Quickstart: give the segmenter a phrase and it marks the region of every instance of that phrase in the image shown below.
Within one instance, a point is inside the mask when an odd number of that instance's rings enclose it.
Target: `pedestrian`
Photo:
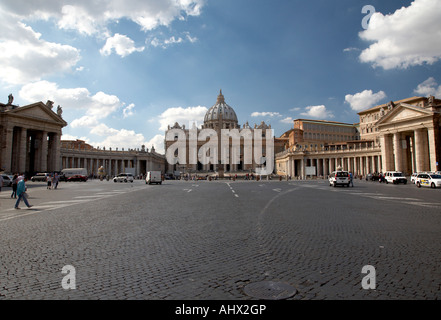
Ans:
[[[16,174],[13,176],[12,185],[12,191],[11,198],[15,198],[16,200],[17,196],[17,190],[18,178],[18,174]]]
[[[349,172],[349,182],[352,187],[354,186],[353,183],[353,177],[352,172]]]
[[[48,174],[46,178],[47,184],[47,189],[51,190],[49,189],[51,189],[52,177]]]
[[[58,185],[59,178],[58,173],[55,173],[54,176],[53,181],[54,189],[57,189]]]
[[[18,198],[14,207],[16,209],[20,209],[18,206],[21,200],[23,199],[24,202],[27,207],[31,209],[32,205],[30,205],[27,199],[26,189],[27,190],[25,183],[27,180],[27,178],[25,176],[23,179],[19,180],[19,181],[17,185],[17,192]]]

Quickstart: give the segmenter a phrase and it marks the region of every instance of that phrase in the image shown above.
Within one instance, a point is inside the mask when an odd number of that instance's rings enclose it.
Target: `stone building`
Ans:
[[[51,172],[60,171],[65,168],[86,168],[89,174],[97,175],[100,167],[104,167],[106,174],[112,176],[122,172],[130,172],[136,175],[144,174],[148,171],[153,170],[165,172],[165,155],[158,154],[152,146],[150,151],[143,146],[139,149],[116,150],[101,148],[96,148],[81,140],[67,141],[62,140],[62,128],[68,125],[62,118],[62,109],[59,105],[55,112],[52,101],[45,103],[39,102],[20,107],[13,104],[13,98],[11,94],[6,104],[0,103],[0,170],[9,173],[25,173],[29,176],[37,172]]]
[[[441,100],[430,97],[413,97],[407,99],[391,102],[368,109],[359,113],[360,123],[352,125],[357,134],[349,141],[338,141],[330,138],[319,141],[323,143],[314,143],[314,135],[305,136],[304,131],[293,129],[289,131],[290,140],[286,149],[276,155],[276,169],[279,174],[303,178],[307,176],[326,176],[339,167],[352,172],[356,175],[364,176],[369,173],[391,171],[401,171],[408,175],[415,172],[440,170],[441,148],[440,126]],[[331,127],[335,126],[335,122],[325,122]],[[294,143],[300,140],[304,143]],[[320,132],[315,132],[321,136]]]
[[[165,174],[165,159],[164,155],[157,153],[153,146],[149,151],[144,145],[139,149],[133,149],[121,150],[109,148],[96,148],[81,140],[61,140],[61,168],[85,168],[90,175],[98,175],[98,169],[103,166],[105,174],[112,177],[120,173],[132,173],[136,176],[141,175],[145,175],[147,171],[160,171]]]
[[[166,138],[170,132],[180,131],[185,133],[185,163],[167,163],[167,173],[173,173],[177,171],[183,173],[216,173],[221,175],[224,173],[250,173],[255,172],[260,165],[261,160],[257,161],[254,157],[250,161],[246,161],[244,149],[244,139],[242,138],[240,142],[240,151],[233,150],[232,141],[230,138],[228,154],[230,155],[228,160],[222,161],[222,152],[226,151],[221,144],[221,129],[244,131],[242,129],[248,129],[254,134],[256,129],[262,129],[262,157],[266,156],[266,130],[271,130],[271,126],[262,121],[259,125],[255,124],[253,128],[247,122],[241,127],[239,124],[236,113],[232,107],[225,102],[225,98],[221,90],[215,104],[206,112],[203,125],[199,129],[194,126],[191,129],[195,130],[197,137],[203,129],[211,129],[216,132],[218,139],[218,143],[217,150],[219,150],[218,159],[218,164],[211,161],[203,165],[199,160],[197,163],[191,163],[190,158],[190,129],[176,123],[172,126],[168,126],[166,133]],[[274,139],[274,149],[278,152],[282,150],[287,142],[285,138],[279,139]],[[165,141],[166,154],[178,139],[177,133],[174,140]],[[207,141],[200,141],[196,141],[198,152]],[[233,154],[239,151],[239,161],[233,161]],[[178,151],[177,149],[174,156],[178,157]],[[263,165],[267,165],[264,161]]]
[[[43,101],[20,107],[13,104],[13,98],[11,94],[7,104],[0,103],[0,171],[26,173],[53,171],[59,170],[61,157],[60,142],[62,130],[67,124],[61,117],[62,111],[59,106],[56,113],[53,110],[53,102],[49,101],[44,105]]]

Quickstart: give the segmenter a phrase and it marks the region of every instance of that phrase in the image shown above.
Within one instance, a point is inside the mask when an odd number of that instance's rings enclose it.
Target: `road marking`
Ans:
[[[115,190],[107,192],[99,192],[94,195],[84,196],[78,196],[73,198],[76,200],[60,200],[58,201],[44,202],[35,206],[34,204],[32,208],[23,208],[19,210],[12,208],[0,211],[0,221],[4,221],[26,216],[47,211],[49,211],[67,207],[77,204],[81,204],[118,195],[122,195],[134,191],[145,190],[145,187],[134,187],[123,190]],[[96,189],[98,191],[102,191],[100,189]],[[33,198],[30,198],[31,203]],[[12,214],[10,213],[15,212]]]
[[[283,190],[281,188],[277,188],[275,189],[272,190],[279,193]]]

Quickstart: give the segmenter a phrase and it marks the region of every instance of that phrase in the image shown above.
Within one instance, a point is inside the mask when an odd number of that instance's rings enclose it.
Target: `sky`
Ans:
[[[292,128],[294,119],[316,119],[352,123],[359,122],[358,112],[380,104],[416,96],[441,96],[441,5],[439,0],[333,0],[106,0],[0,0],[0,102],[7,103],[9,93],[14,96],[14,104],[22,106],[36,102],[50,100],[63,108],[63,118],[68,124],[63,130],[62,140],[81,139],[96,147],[127,149],[155,146],[156,151],[164,153],[165,130],[176,122],[187,125],[194,120],[200,125],[207,110],[215,104],[221,89],[227,103],[235,110],[240,124],[259,124],[263,121],[272,126],[277,137]]]

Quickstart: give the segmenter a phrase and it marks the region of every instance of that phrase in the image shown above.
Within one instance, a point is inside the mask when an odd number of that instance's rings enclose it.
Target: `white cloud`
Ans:
[[[417,86],[417,88],[413,91],[418,94],[426,97],[430,96],[441,97],[441,85],[439,86],[435,79],[431,77],[426,80]]]
[[[6,83],[16,85],[39,80],[44,76],[66,72],[70,72],[80,59],[80,55],[79,50],[71,46],[45,41],[41,39],[41,34],[35,32],[32,28],[17,20],[15,16],[6,12],[0,7],[0,42],[0,70],[2,70],[2,81]]]
[[[119,149],[123,148],[126,150],[130,148],[133,149],[141,148],[142,145],[145,145],[145,138],[143,135],[132,130],[128,130],[124,129],[119,130],[111,128],[104,124],[102,122],[91,129],[90,133],[100,137],[106,137],[98,142],[89,143],[95,146],[100,146],[100,148],[119,148]]]
[[[79,88],[67,89],[59,88],[57,84],[46,81],[41,81],[24,85],[19,93],[20,97],[30,102],[41,101],[45,102],[48,100],[54,101],[54,105],[60,105],[64,111],[69,110],[85,110],[85,115],[74,120],[69,125],[73,127],[89,127],[97,125],[97,119],[103,119],[122,108],[124,104],[120,101],[118,97],[114,95],[110,95],[103,92],[99,92],[93,95],[85,88]],[[129,105],[127,108],[130,110],[135,106]]]
[[[165,154],[165,150],[164,143],[165,136],[163,135],[156,135],[145,144],[146,148],[148,148],[150,152],[153,145],[155,149],[155,152],[162,154]]]
[[[439,41],[441,34],[441,6],[439,0],[414,0],[409,7],[403,7],[392,14],[386,16],[378,12],[373,14],[369,23],[368,29],[359,33],[361,39],[374,42],[370,47],[362,51],[360,58],[361,62],[370,63],[375,67],[381,67],[385,69],[402,68],[419,65],[428,64],[430,65],[441,59],[441,41]]]
[[[186,108],[178,107],[170,108],[164,111],[159,117],[160,128],[158,129],[161,131],[166,131],[169,125],[172,126],[177,122],[181,125],[186,125],[187,128],[189,128],[189,124],[193,122],[199,123],[203,123],[204,117],[208,110],[206,107],[198,106],[196,107],[190,107]]]
[[[360,49],[353,47],[348,47],[350,48],[346,48],[342,51],[345,52],[360,51]]]
[[[141,52],[146,48],[142,47],[135,47],[134,41],[128,37],[117,33],[113,37],[106,39],[106,43],[100,51],[101,54],[106,56],[111,54],[114,49],[116,53],[122,57],[129,55],[134,52]]]
[[[81,33],[89,35],[97,35],[106,30],[108,24],[119,20],[125,18],[134,22],[140,26],[142,30],[146,31],[151,30],[159,26],[167,26],[176,19],[184,18],[187,16],[197,16],[201,14],[201,10],[204,5],[205,0],[165,0],[161,1],[155,0],[120,0],[98,1],[80,0],[72,2],[71,0],[49,0],[41,1],[15,0],[1,5],[9,11],[23,18],[44,19],[54,18],[57,22],[59,28],[76,30]]]
[[[384,91],[380,91],[374,94],[372,90],[364,90],[363,92],[357,93],[353,95],[349,94],[345,95],[345,101],[350,104],[352,110],[356,111],[360,111],[368,109],[372,107],[376,104],[382,100],[387,97]]]
[[[151,45],[155,47],[160,47],[165,49],[171,45],[181,43],[184,41],[181,37],[177,38],[176,38],[173,36],[168,39],[162,40],[161,40],[155,37],[150,42]]]
[[[306,112],[300,114],[303,116],[319,119],[334,118],[334,116],[331,111],[330,113],[323,104],[318,106],[309,106],[305,108]]]
[[[293,124],[293,120],[294,121],[292,117],[287,117],[279,121],[282,123],[289,124]]]
[[[126,118],[133,115],[133,110],[135,106],[134,104],[131,104],[129,105],[123,109],[123,118]]]
[[[251,117],[274,117],[278,116],[277,117],[281,116],[280,113],[276,112],[253,112],[251,115]]]
[[[61,140],[78,140],[76,139],[86,141],[89,139],[86,137],[80,137],[73,135],[63,133],[61,137]]]
[[[296,108],[289,109],[289,111],[296,112],[301,110],[302,109],[298,107],[294,107]]]

